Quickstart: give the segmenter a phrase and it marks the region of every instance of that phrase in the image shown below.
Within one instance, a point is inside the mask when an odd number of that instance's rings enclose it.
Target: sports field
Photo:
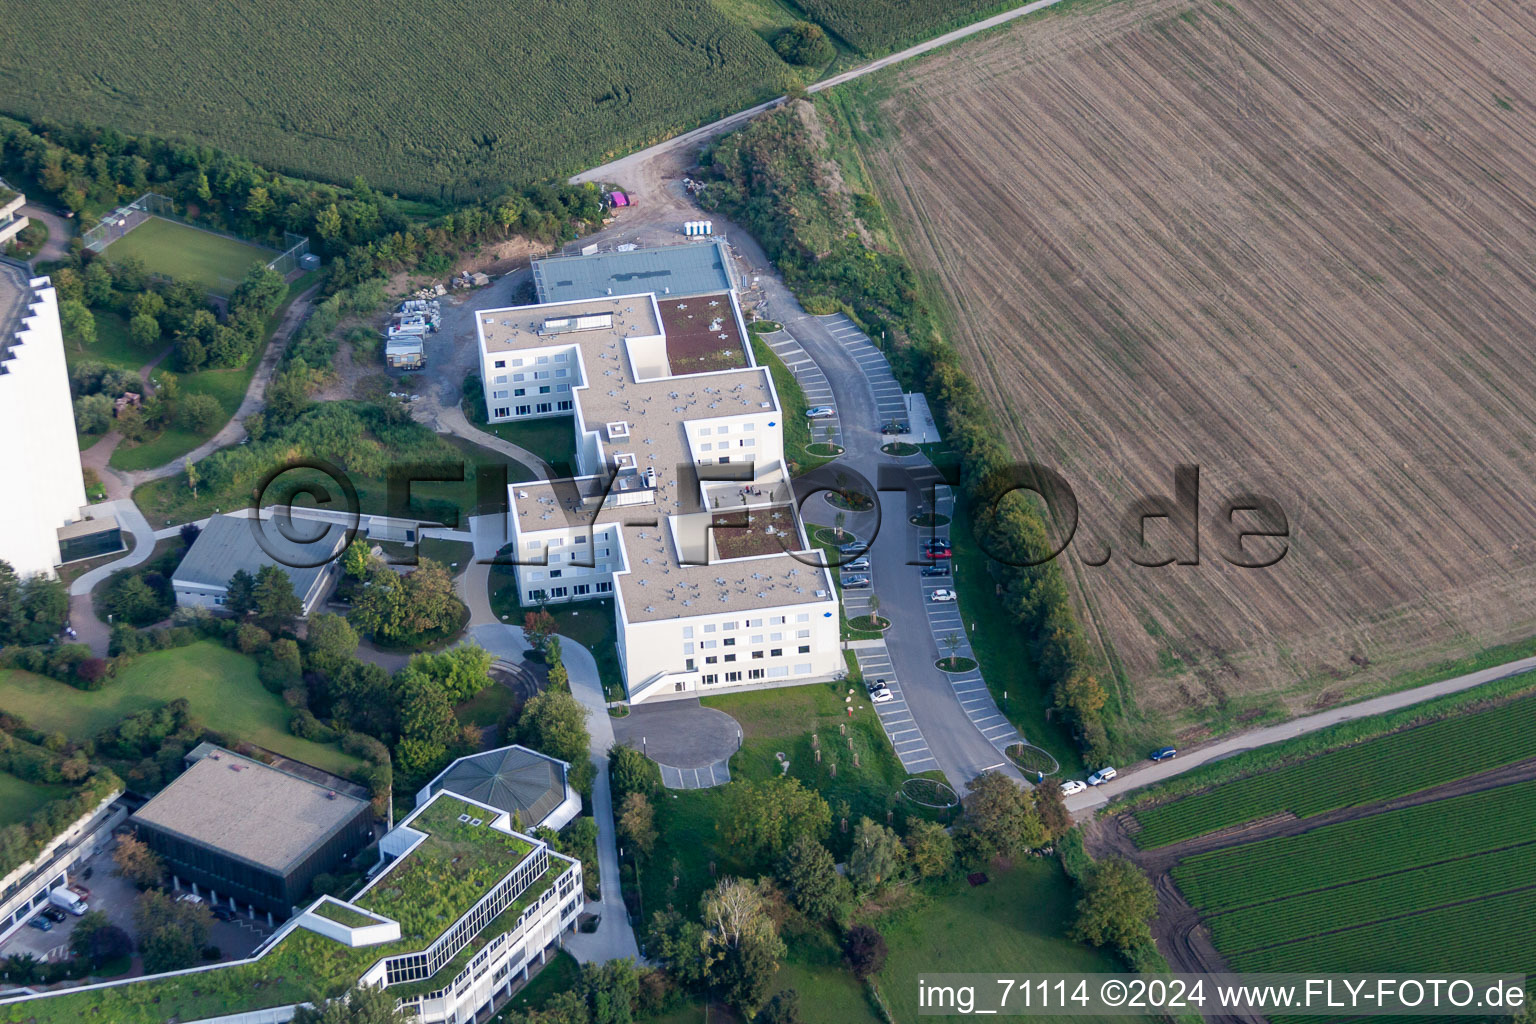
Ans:
[[[192,716],[205,726],[227,734],[231,740],[243,740],[344,776],[360,762],[331,745],[318,744],[292,735],[287,728],[289,714],[281,699],[260,685],[254,660],[213,642],[205,641],[181,648],[137,656],[105,688],[94,692],[82,691],[43,676],[12,670],[0,670],[0,709],[21,716],[30,726],[46,733],[58,731],[75,740],[90,739],[127,716],[184,697],[189,701]]]
[[[24,822],[36,811],[57,797],[68,795],[72,790],[70,786],[36,784],[0,771],[0,828],[10,825]]]
[[[265,264],[278,255],[276,251],[158,217],[151,217],[108,246],[103,253],[113,262],[132,255],[140,258],[150,272],[194,285],[216,295],[229,295],[253,264]]]
[[[1536,250],[1536,120],[1523,92],[1536,26],[1521,0],[1427,5],[1371,0],[1084,0],[834,90],[831,109],[859,129],[861,150],[911,259],[945,308],[946,327],[1019,457],[1052,466],[1069,480],[1079,504],[1078,535],[1062,561],[1130,728],[1148,747],[1393,689],[1406,672],[1529,638],[1536,629],[1536,545],[1530,544],[1529,495],[1536,492],[1536,370],[1530,343],[1536,296],[1529,255]],[[1148,568],[1131,562],[1127,513],[1142,495],[1172,495],[1176,465],[1200,466],[1200,563]],[[1273,497],[1288,517],[1288,553],[1271,569],[1229,565],[1216,525],[1228,499],[1253,492]],[[1150,525],[1155,559],[1191,553],[1167,543],[1167,522]],[[1251,538],[1245,550],[1272,557],[1279,547]]]

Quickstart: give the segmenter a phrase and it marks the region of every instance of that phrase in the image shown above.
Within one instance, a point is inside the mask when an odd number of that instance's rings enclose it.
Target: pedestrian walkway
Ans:
[[[905,700],[898,677],[888,651],[883,642],[875,646],[864,646],[855,650],[855,656],[866,685],[884,679],[895,699],[886,703],[873,705],[882,726],[904,769],[913,774],[941,767],[932,753]]]
[[[878,428],[890,423],[907,419],[907,410],[903,389],[895,377],[884,354],[846,315],[839,313],[824,317],[827,328],[833,337],[846,348],[863,371],[874,397],[879,416]]]
[[[782,361],[795,377],[805,396],[808,407],[827,406],[834,409],[835,416],[811,421],[812,442],[823,442],[826,438],[826,429],[831,428],[833,444],[842,445],[842,427],[831,385],[824,373],[795,338],[785,330],[759,336]]]

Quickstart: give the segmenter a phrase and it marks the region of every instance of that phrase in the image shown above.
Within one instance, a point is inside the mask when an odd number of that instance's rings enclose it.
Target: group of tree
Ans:
[[[0,773],[52,789],[54,795],[42,805],[0,827],[0,876],[33,858],[64,829],[122,785],[117,776],[107,768],[91,761],[84,747],[57,733],[45,735],[28,728],[18,717],[0,712]]]
[[[60,581],[37,574],[22,580],[9,564],[0,559],[0,647],[15,645],[35,645],[47,643],[62,631],[68,618],[69,601],[66,586]]]
[[[205,959],[216,958],[218,954],[208,947],[207,940],[212,917],[205,904],[177,900],[160,889],[150,889],[140,894],[133,911],[138,944],[145,972],[150,974],[183,969],[197,965]]]
[[[709,990],[749,1019],[763,1006],[785,948],[771,911],[776,895],[771,884],[763,880],[724,878],[702,896],[697,917],[686,917],[675,910],[655,913],[648,932],[647,949],[652,957],[664,965],[673,979],[686,988],[697,991]]]
[[[400,574],[381,559],[370,557],[364,567],[348,618],[360,632],[390,646],[413,647],[443,639],[457,631],[467,618],[467,610],[456,594],[451,576],[443,565],[430,559],[421,559],[412,571]],[[353,573],[353,565],[349,562],[345,570]]]

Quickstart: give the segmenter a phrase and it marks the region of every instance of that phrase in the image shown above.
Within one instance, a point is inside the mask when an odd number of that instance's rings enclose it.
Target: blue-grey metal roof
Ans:
[[[514,745],[464,757],[456,761],[431,784],[432,792],[445,790],[507,812],[517,814],[524,828],[534,828],[553,812],[565,799],[565,770],[564,763],[519,745]]]
[[[707,242],[697,242],[650,248],[548,258],[535,261],[533,267],[535,284],[540,302],[560,302],[653,292],[659,295],[684,296],[724,292],[734,288],[723,241],[712,239]]]
[[[286,571],[292,581],[294,592],[302,598],[307,594],[333,554],[342,546],[346,531],[343,525],[296,519],[288,530],[302,538],[319,534],[319,538],[306,543],[284,537],[282,526],[270,520],[260,523],[265,547],[256,539],[251,520],[227,515],[211,517],[173,574],[173,582],[223,588],[238,569],[254,576],[263,566],[278,565]]]

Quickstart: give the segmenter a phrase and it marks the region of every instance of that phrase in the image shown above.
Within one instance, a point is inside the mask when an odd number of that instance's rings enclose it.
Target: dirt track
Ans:
[[[1118,553],[1104,569],[1067,557],[1093,623],[1123,663],[1141,709],[1181,724],[1278,700],[1293,712],[1367,694],[1407,667],[1532,635],[1536,576],[1528,513],[1536,485],[1536,365],[1529,340],[1536,312],[1536,120],[1522,98],[1536,94],[1536,30],[1518,0],[1409,5],[1380,0],[1239,0],[1235,3],[1122,0],[1012,28],[883,76],[855,101],[883,130],[867,154],[917,264],[932,272],[955,313],[952,335],[1021,451],[1062,470],[1081,501],[1080,552],[1108,545]],[[1172,494],[1173,467],[1184,461],[1202,466],[1202,565],[1153,569],[1128,564],[1120,518],[1139,494]],[[1276,497],[1290,518],[1290,553],[1272,570],[1238,570],[1222,561],[1211,526],[1225,497],[1250,489]]]
[[[1099,818],[1088,827],[1084,842],[1093,857],[1122,856],[1134,861],[1151,879],[1158,898],[1158,915],[1153,924],[1154,938],[1175,972],[1218,973],[1230,969],[1212,943],[1199,911],[1189,904],[1169,874],[1178,863],[1192,856],[1278,837],[1298,835],[1335,824],[1536,779],[1536,758],[1387,801],[1342,809],[1306,818],[1277,816],[1156,849],[1144,850],[1137,848],[1128,829],[1128,813]]]

